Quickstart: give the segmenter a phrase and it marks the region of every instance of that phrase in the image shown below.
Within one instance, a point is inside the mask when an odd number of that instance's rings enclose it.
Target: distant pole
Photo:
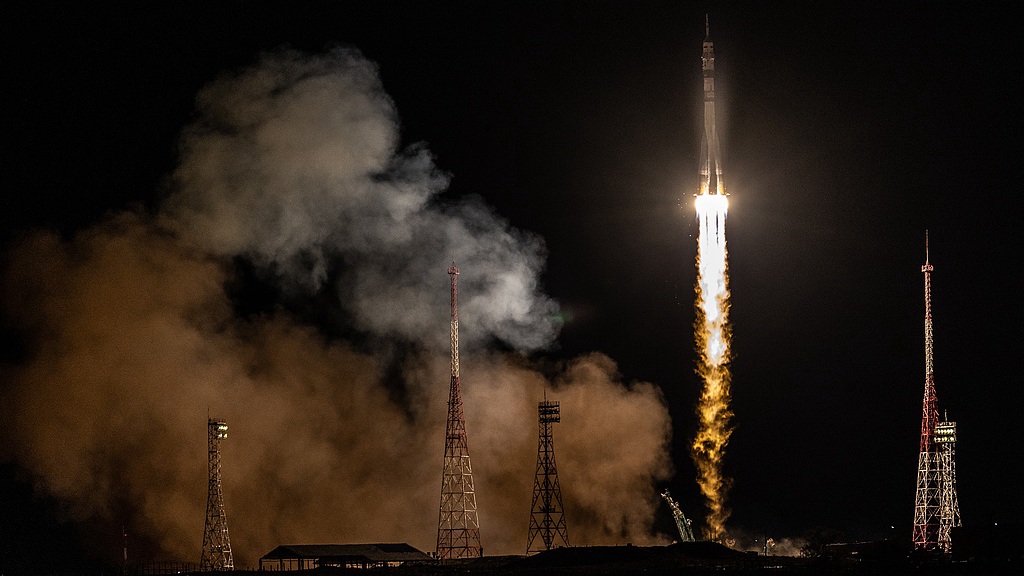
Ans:
[[[552,424],[560,421],[560,410],[559,403],[555,401],[548,401],[546,399],[538,404],[539,430],[538,457],[533,494],[533,499],[528,536],[527,555],[559,546],[569,547],[569,543],[564,508],[556,466],[554,450]]]
[[[227,438],[227,423],[222,420],[210,418],[208,422],[208,451],[209,461],[208,498],[200,570],[204,571],[221,570],[234,570],[233,559],[229,538],[226,515],[224,507],[221,477],[220,441]]]
[[[445,447],[436,551],[438,559],[469,558],[482,556],[483,551],[480,539],[480,533],[471,463],[469,454],[459,375],[459,358],[457,292],[457,276],[460,272],[453,262],[447,273],[451,276],[451,377],[446,426]]]

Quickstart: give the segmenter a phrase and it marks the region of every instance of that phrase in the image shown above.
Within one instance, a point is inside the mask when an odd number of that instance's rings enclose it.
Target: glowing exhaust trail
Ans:
[[[690,450],[698,471],[698,482],[708,510],[704,535],[707,540],[723,542],[725,538],[725,523],[730,513],[724,502],[730,481],[723,475],[722,466],[725,449],[732,431],[730,423],[732,414],[729,408],[731,376],[729,368],[730,344],[728,272],[725,224],[728,208],[728,199],[724,190],[714,109],[714,63],[713,46],[706,21],[706,37],[703,44],[702,63],[704,82],[704,136],[702,140],[700,189],[694,202],[699,226],[697,262],[695,340],[699,358],[697,372],[704,383],[697,410],[699,428]]]
[[[697,410],[699,429],[692,445],[692,455],[698,470],[698,482],[708,509],[705,531],[706,540],[721,541],[725,533],[724,524],[729,515],[724,499],[729,484],[722,471],[722,462],[731,431],[730,421],[732,414],[729,408],[731,376],[729,368],[730,332],[728,321],[729,295],[727,277],[727,254],[725,236],[725,223],[728,205],[727,197],[723,195],[698,195],[695,204],[700,228],[698,241],[695,338],[699,356],[697,371],[704,383]]]

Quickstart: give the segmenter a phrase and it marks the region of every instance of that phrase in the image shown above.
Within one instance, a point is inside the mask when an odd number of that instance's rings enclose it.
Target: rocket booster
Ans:
[[[721,155],[715,120],[714,87],[714,56],[713,43],[710,38],[709,23],[706,15],[706,35],[704,40],[701,59],[704,82],[704,124],[701,144],[700,171],[701,177],[699,195],[712,194],[725,194],[724,182],[722,176]]]

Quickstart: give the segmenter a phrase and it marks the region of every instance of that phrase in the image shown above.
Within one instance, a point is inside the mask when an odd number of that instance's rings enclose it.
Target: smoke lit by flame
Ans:
[[[512,227],[481,199],[442,200],[447,180],[423,144],[402,148],[397,111],[373,63],[353,49],[340,47],[318,55],[285,49],[266,53],[252,66],[222,75],[199,93],[195,119],[183,132],[178,165],[155,212],[120,211],[70,237],[40,229],[0,248],[0,327],[25,338],[22,358],[0,357],[0,462],[14,461],[86,531],[84,547],[105,555],[104,534],[132,533],[133,558],[199,559],[207,491],[207,421],[211,410],[231,425],[231,439],[224,447],[223,494],[235,566],[249,566],[281,542],[405,542],[424,550],[436,541],[449,371],[449,262],[461,265],[460,330],[466,425],[470,433],[482,536],[489,554],[522,553],[537,451],[536,403],[546,389],[562,402],[564,428],[559,430],[559,466],[574,540],[596,545],[627,541],[647,545],[663,541],[651,528],[658,503],[654,485],[669,477],[671,422],[661,392],[654,384],[625,382],[611,358],[595,352],[553,370],[518,353],[550,347],[558,334],[557,303],[539,289],[545,248],[540,237]],[[240,286],[264,285],[283,295],[261,303]],[[243,313],[254,300],[266,309],[257,314]],[[260,282],[246,279],[249,266]]]
[[[705,531],[707,540],[721,541],[725,534],[724,524],[730,513],[725,506],[725,497],[729,483],[721,471],[724,452],[731,434],[729,402],[731,377],[729,366],[730,331],[728,321],[729,297],[727,275],[727,255],[725,233],[725,223],[728,207],[727,197],[721,194],[697,196],[695,204],[699,225],[699,233],[697,263],[696,306],[695,336],[699,357],[697,370],[704,384],[698,407],[699,428],[692,445],[692,456],[698,469],[698,482],[708,508]]]

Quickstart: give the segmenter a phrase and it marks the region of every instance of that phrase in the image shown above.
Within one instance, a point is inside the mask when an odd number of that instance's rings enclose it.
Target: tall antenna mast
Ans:
[[[933,440],[935,427],[938,420],[937,398],[934,380],[933,331],[931,304],[931,273],[934,268],[930,263],[929,257],[928,236],[926,230],[926,263],[921,267],[924,275],[925,301],[925,317],[924,321],[925,333],[925,389],[923,402],[922,423],[920,446],[921,453],[934,452]]]
[[[227,522],[224,506],[221,479],[220,441],[227,438],[227,424],[224,420],[209,418],[208,423],[208,444],[209,466],[208,499],[200,569],[204,571],[221,570],[234,570],[233,559],[230,545]]]
[[[556,466],[553,442],[553,423],[560,422],[560,409],[558,401],[547,401],[545,392],[545,399],[538,404],[539,430],[538,456],[528,537],[527,554],[548,550],[559,545],[556,540],[561,542],[560,546],[569,547],[564,508]],[[536,541],[539,535],[540,542]]]
[[[457,276],[460,272],[453,261],[448,273],[451,277],[451,378],[447,420],[443,475],[436,552],[438,559],[470,558],[482,556],[477,506],[467,439],[459,375],[458,317],[457,310]]]
[[[949,552],[951,548],[950,528],[960,525],[959,509],[956,495],[955,476],[955,460],[956,422],[939,422],[934,374],[933,333],[931,302],[931,273],[935,268],[930,264],[928,236],[926,231],[926,261],[921,269],[924,275],[925,301],[925,385],[922,410],[922,420],[913,530],[913,544],[915,548],[936,549]]]
[[[925,382],[922,411],[922,419],[914,517],[913,542],[915,548],[935,548],[938,543],[939,491],[940,478],[939,465],[939,458],[934,441],[935,427],[938,421],[937,398],[934,381],[932,316],[931,311],[931,273],[934,268],[930,263],[928,251],[928,237],[926,231],[926,262],[921,269],[924,275],[925,303]]]

